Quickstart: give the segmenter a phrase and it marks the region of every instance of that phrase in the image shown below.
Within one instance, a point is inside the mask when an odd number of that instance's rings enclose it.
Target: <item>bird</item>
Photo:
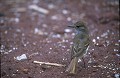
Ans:
[[[72,75],[76,74],[76,68],[78,64],[78,60],[82,58],[83,58],[83,57],[87,52],[90,42],[89,33],[87,28],[85,22],[81,21],[79,21],[75,22],[73,25],[69,25],[68,27],[73,28],[76,30],[75,37],[74,35],[73,42],[71,52],[71,61],[67,68],[66,67],[66,72],[68,72],[70,74],[74,74]]]

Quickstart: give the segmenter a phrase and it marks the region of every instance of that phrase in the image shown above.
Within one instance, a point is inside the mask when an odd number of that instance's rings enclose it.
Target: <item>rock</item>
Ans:
[[[21,56],[17,56],[16,59],[16,60],[20,60],[18,61],[23,60],[27,59],[27,58],[26,54],[22,54]]]
[[[120,74],[115,74],[114,77],[116,78],[120,78]]]

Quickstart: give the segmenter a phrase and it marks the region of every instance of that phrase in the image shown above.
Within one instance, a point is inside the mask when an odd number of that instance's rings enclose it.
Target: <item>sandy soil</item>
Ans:
[[[0,53],[1,61],[1,78],[119,78],[120,74],[119,69],[120,65],[120,61],[119,44],[120,43],[119,36],[119,5],[118,0],[0,0],[0,49],[1,55]],[[74,30],[68,28],[67,26],[74,23],[74,22],[80,20],[81,20],[86,22],[88,27],[91,40],[92,41],[89,49],[88,52],[84,58],[86,64],[86,68],[83,67],[83,62],[79,59],[79,64],[77,68],[77,74],[74,76],[70,76],[65,73],[65,71],[66,67],[62,67],[50,66],[52,67],[41,66],[38,64],[34,64],[33,61],[38,61],[55,63],[67,65],[70,63],[70,53],[72,42],[72,40],[74,36],[75,35]],[[23,55],[23,58],[21,59],[21,55]]]

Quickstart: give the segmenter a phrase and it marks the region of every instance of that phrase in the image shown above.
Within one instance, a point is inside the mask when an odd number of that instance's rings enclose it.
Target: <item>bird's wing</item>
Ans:
[[[78,49],[78,52],[73,56],[77,57],[75,56],[82,57],[86,52],[87,47],[88,49],[89,44],[89,43],[83,46],[83,47]]]
[[[73,57],[81,57],[87,52],[85,52],[90,43],[89,42],[89,37],[86,38],[82,40],[78,38],[76,38],[74,43],[72,47],[72,54],[71,54],[73,59]]]

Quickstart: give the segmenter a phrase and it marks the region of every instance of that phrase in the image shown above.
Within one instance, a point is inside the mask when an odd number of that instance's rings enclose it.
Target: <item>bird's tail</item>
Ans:
[[[76,69],[78,61],[78,57],[74,57],[71,61],[67,69],[66,68],[66,72],[68,72],[70,74],[76,74]]]

